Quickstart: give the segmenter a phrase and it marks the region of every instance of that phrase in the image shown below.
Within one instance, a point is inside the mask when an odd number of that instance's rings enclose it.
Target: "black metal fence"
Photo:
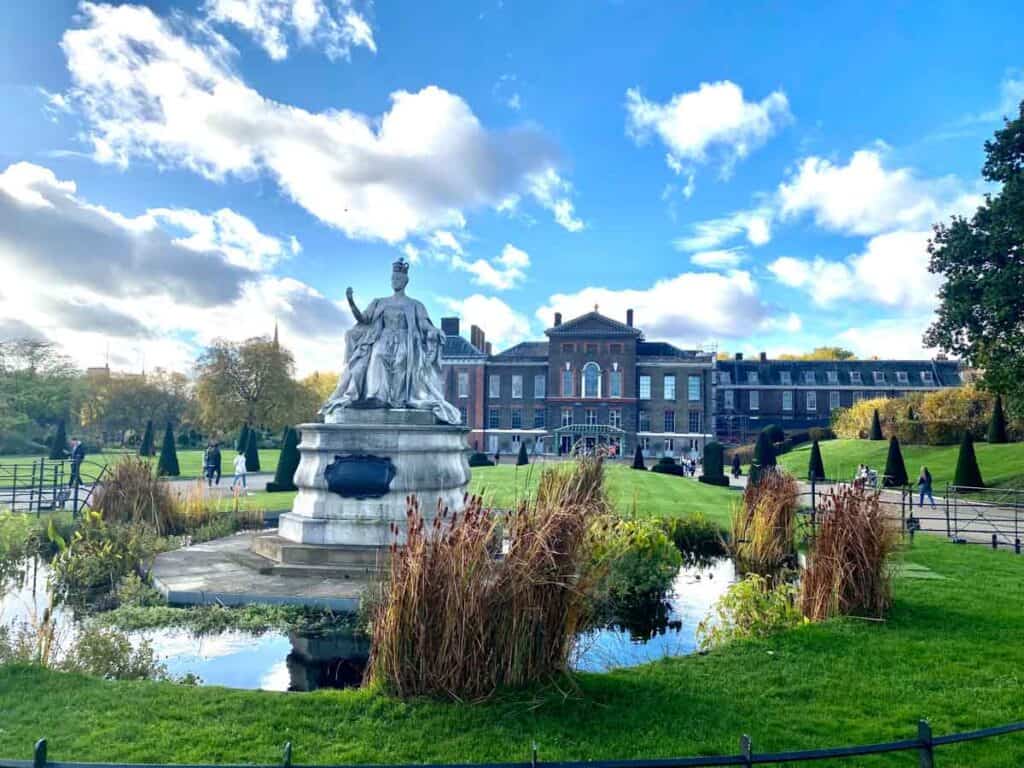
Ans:
[[[934,737],[928,721],[920,720],[915,737],[897,741],[841,747],[768,753],[754,753],[751,737],[744,735],[739,740],[739,753],[729,755],[637,760],[543,762],[544,768],[696,768],[710,766],[744,766],[815,762],[825,760],[837,760],[874,755],[911,752],[917,754],[919,768],[933,768],[938,765],[938,750],[944,746],[977,741],[1024,731],[1024,722]],[[46,739],[40,739],[35,746],[32,760],[13,760],[0,758],[0,768],[314,768],[293,764],[291,743],[285,743],[281,761],[274,764],[250,764],[238,765],[151,763],[91,763],[48,760]],[[517,763],[453,764],[403,764],[362,766],[359,768],[539,768],[542,764],[535,744],[530,761]],[[352,766],[330,766],[321,768],[356,768]],[[1020,758],[1005,765],[1020,765]]]
[[[65,459],[55,460],[41,458],[37,459],[0,462],[0,507],[5,507],[14,512],[39,514],[43,512],[69,510],[77,516],[88,504],[94,491],[107,474],[107,466],[89,461],[75,462]]]

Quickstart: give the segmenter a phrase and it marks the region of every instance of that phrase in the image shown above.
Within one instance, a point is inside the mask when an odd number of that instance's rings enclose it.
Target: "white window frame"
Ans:
[[[488,429],[500,429],[501,421],[500,414],[501,416],[501,409],[497,407],[488,407],[487,426]],[[491,415],[495,415],[498,417],[492,420]],[[492,426],[492,422],[496,422],[496,426]]]
[[[688,413],[688,423],[687,425],[690,432],[695,433],[702,433],[702,415],[701,411],[695,410],[690,410]],[[694,421],[696,418],[696,424]]]
[[[735,410],[735,390],[729,389],[724,391],[723,396],[723,406],[725,410]]]
[[[896,374],[898,384],[909,384],[909,377],[908,372],[904,371],[897,371]]]
[[[623,374],[621,370],[613,370],[609,372],[609,396],[613,398],[622,398],[623,382]]]
[[[622,421],[622,414],[621,409],[615,408],[609,410],[609,425],[621,429]]]
[[[469,397],[469,373],[466,371],[457,371],[457,394],[459,399],[464,399]]]
[[[589,399],[597,399],[601,398],[602,381],[601,370],[600,366],[596,362],[590,361],[583,366],[581,379],[582,383],[582,397]],[[593,382],[595,386],[593,394],[588,391],[588,372],[592,373],[596,372]]]
[[[816,377],[814,371],[809,370],[804,372],[804,384],[816,384]]]
[[[751,384],[755,385],[759,384],[759,375],[757,371],[747,371],[747,384]]]
[[[783,385],[792,385],[791,375],[791,371],[780,371],[780,383]]]
[[[676,411],[669,409],[663,412],[663,432],[676,432]]]
[[[782,411],[793,411],[793,392],[790,390],[786,390],[782,392]]]
[[[586,408],[585,411],[585,425],[590,426],[596,426],[598,422],[597,408]]]
[[[639,400],[651,400],[651,376],[646,374],[641,374],[639,377]]]
[[[650,413],[647,411],[638,411],[638,431],[643,432],[650,432]],[[643,423],[646,419],[646,424]]]
[[[561,379],[561,395],[564,397],[570,397],[574,396],[574,377],[571,369],[567,368],[561,372],[560,381]]]
[[[545,374],[536,374],[534,377],[534,399],[542,399],[546,397],[546,382],[547,378]]]
[[[873,377],[873,382],[875,385],[886,384],[886,379],[884,371],[875,370],[872,371]]]
[[[488,389],[488,396],[491,398],[500,398],[501,394],[501,378],[499,374],[489,374]]]
[[[749,390],[749,410],[755,411],[759,410],[759,390]]]
[[[523,376],[520,374],[513,374],[511,377],[511,399],[523,399]]]
[[[515,429],[523,429],[523,408],[518,406],[511,409],[510,420],[510,428]],[[518,415],[518,425],[516,422]]]
[[[929,370],[924,370],[920,372],[920,374],[922,383],[926,385],[934,385],[935,379],[933,372]]]
[[[671,438],[666,438],[664,441],[664,450],[667,455],[674,455],[674,440]]]
[[[668,401],[676,401],[676,374],[665,374],[663,378],[663,389],[664,399]]]
[[[687,398],[688,402],[695,403],[701,402],[702,396],[702,384],[700,375],[689,375],[687,379]]]
[[[806,392],[806,410],[809,412],[817,412],[817,392],[813,390]]]
[[[534,408],[533,428],[538,429],[542,429],[546,428],[546,412],[544,408]]]
[[[563,427],[572,426],[573,422],[573,408],[563,408],[561,412],[561,426]]]
[[[861,373],[860,371],[850,371],[850,380],[851,384],[859,385],[863,383]]]
[[[730,372],[726,371],[718,371],[719,380],[718,378],[720,384],[731,384],[731,376]]]
[[[830,391],[829,396],[829,401],[830,411],[835,410],[841,407],[841,399],[839,391]]]
[[[827,383],[832,384],[838,384],[838,371],[827,371],[826,373],[827,379]]]

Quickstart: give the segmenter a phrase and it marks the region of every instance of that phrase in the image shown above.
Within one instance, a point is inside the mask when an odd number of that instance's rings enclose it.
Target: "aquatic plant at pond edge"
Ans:
[[[796,515],[798,504],[798,488],[795,478],[779,469],[761,470],[759,481],[746,487],[741,503],[734,507],[730,540],[731,552],[743,570],[764,574],[770,573],[792,563],[795,556]]]
[[[711,614],[697,625],[697,638],[701,650],[708,650],[738,639],[759,638],[799,626],[804,620],[797,605],[798,589],[793,583],[783,581],[773,585],[769,579],[757,574],[748,574],[744,579],[732,585],[715,606]]]
[[[593,525],[591,532],[591,547],[592,572],[598,574],[594,580],[594,598],[599,602],[610,601],[614,603],[648,599],[662,594],[669,589],[682,563],[682,555],[659,521],[651,519],[626,519],[610,518]]]

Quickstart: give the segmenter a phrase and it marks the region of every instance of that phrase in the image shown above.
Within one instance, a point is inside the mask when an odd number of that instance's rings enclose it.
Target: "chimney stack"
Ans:
[[[471,345],[481,352],[484,352],[485,348],[485,335],[483,330],[477,325],[471,325],[470,332],[470,341]]]
[[[739,352],[735,353],[735,360],[738,361],[742,361],[743,359],[743,354],[742,352]]]
[[[557,327],[561,325],[562,321],[562,314],[559,312],[555,312],[554,317],[554,326]]]
[[[491,356],[493,353],[492,347],[492,343],[488,341],[488,342],[485,343],[485,350],[484,350],[487,356]]]
[[[460,321],[458,317],[441,317],[441,329],[443,333],[448,336],[459,336],[460,332]]]
[[[628,308],[626,314],[626,323],[628,327],[633,327],[634,323],[634,311],[632,308]]]
[[[766,362],[767,360],[767,353],[763,351],[759,355],[761,363],[762,362]]]

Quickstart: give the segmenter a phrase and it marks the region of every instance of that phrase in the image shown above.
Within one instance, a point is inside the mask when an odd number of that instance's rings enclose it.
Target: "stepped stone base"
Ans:
[[[387,549],[374,546],[301,544],[284,538],[277,534],[268,533],[255,536],[251,545],[252,552],[267,559],[267,564],[261,568],[262,572],[280,575],[315,576],[342,578],[370,579],[385,572],[389,561]]]

